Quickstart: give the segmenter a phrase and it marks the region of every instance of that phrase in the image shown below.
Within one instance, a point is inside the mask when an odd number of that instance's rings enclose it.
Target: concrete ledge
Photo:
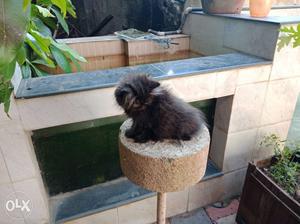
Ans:
[[[30,79],[23,79],[20,84],[16,94],[16,98],[29,98],[53,95],[72,92],[111,87],[115,86],[121,77],[126,74],[139,73],[145,73],[151,75],[151,76],[160,80],[191,75],[227,70],[236,68],[240,68],[265,64],[271,64],[270,61],[260,58],[244,54],[236,53],[231,54],[227,54],[214,56],[196,58],[181,60],[158,63],[143,65],[126,67],[106,70],[100,70],[92,72],[86,72],[45,77]]]
[[[252,17],[247,13],[243,12],[242,14],[218,14],[210,15],[206,14],[203,12],[193,12],[193,14],[199,14],[209,16],[213,16],[222,17],[240,20],[254,21],[259,22],[271,23],[283,25],[288,24],[295,24],[300,22],[300,16],[270,16],[262,18]]]

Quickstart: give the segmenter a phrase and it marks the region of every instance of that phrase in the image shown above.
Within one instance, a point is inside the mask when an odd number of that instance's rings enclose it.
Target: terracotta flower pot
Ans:
[[[203,9],[204,12],[210,14],[240,14],[245,1],[246,0],[201,0]]]
[[[253,17],[266,17],[269,13],[271,9],[272,5],[272,0],[250,0],[250,15]]]

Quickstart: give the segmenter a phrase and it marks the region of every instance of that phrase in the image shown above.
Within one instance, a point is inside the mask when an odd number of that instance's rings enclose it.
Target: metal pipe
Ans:
[[[198,7],[187,7],[184,11],[182,15],[181,22],[179,29],[174,31],[157,31],[150,29],[149,28],[148,32],[154,34],[158,36],[163,36],[170,35],[181,34],[187,17],[191,12],[200,11],[202,11],[202,8]]]
[[[169,31],[157,31],[150,29],[149,28],[148,32],[154,34],[158,36],[164,36],[169,35],[180,34],[181,32],[181,30]]]

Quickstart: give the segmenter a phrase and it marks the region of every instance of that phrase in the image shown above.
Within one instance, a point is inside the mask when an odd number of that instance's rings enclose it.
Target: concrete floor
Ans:
[[[232,200],[224,202],[225,203],[216,203],[213,205],[204,208],[198,209],[189,213],[186,213],[178,216],[172,217],[168,220],[168,224],[236,224],[235,219],[239,203],[238,199],[232,199]]]

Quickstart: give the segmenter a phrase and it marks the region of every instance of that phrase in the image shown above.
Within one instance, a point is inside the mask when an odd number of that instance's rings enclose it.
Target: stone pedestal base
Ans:
[[[204,175],[206,170],[207,160],[209,148],[210,138],[208,129],[203,125],[200,132],[189,141],[182,141],[166,140],[162,142],[149,142],[141,144],[125,137],[125,132],[131,125],[131,120],[126,120],[120,128],[119,145],[120,159],[122,171],[129,180],[140,186],[152,191],[159,192],[158,203],[158,216],[160,221],[165,214],[165,194],[161,193],[179,191],[184,189],[199,182]],[[163,223],[162,220],[158,223]]]

